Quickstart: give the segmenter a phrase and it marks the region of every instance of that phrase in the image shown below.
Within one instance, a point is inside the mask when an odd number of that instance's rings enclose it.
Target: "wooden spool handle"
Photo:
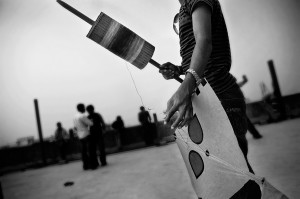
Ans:
[[[86,16],[82,13],[77,10],[66,3],[60,0],[57,0],[57,1],[60,5],[68,10],[77,16],[91,25],[95,24],[94,23],[94,21],[88,17]]]

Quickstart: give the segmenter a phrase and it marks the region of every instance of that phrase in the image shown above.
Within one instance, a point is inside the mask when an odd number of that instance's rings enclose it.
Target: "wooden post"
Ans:
[[[269,68],[271,75],[273,88],[274,90],[274,95],[276,98],[277,103],[278,101],[280,115],[280,119],[284,120],[285,118],[286,120],[286,115],[285,104],[281,94],[281,92],[278,81],[275,68],[274,65],[273,60],[269,60],[268,63]]]
[[[40,144],[41,150],[42,159],[43,165],[46,165],[46,160],[45,153],[44,144],[42,131],[40,119],[39,109],[38,104],[38,100],[36,99],[34,99],[34,103],[36,116],[38,131]]]

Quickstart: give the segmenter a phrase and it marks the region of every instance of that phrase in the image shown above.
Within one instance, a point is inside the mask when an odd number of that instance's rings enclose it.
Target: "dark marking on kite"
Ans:
[[[193,142],[197,144],[201,144],[203,140],[203,131],[199,121],[196,115],[194,115],[194,116],[188,127],[188,133],[190,137],[190,138]]]
[[[260,188],[260,187],[255,181],[251,180],[249,180],[246,184],[232,196],[231,195],[230,199],[239,199],[244,197],[245,193],[249,193],[248,194],[248,198],[261,198],[262,194]],[[248,190],[252,190],[250,191],[248,192]]]
[[[65,187],[74,185],[74,182],[70,181],[66,182],[64,184]]]
[[[210,155],[209,151],[207,150],[206,149],[205,153],[208,158]]]
[[[202,79],[201,83],[203,87],[207,84],[207,81],[204,79]]]
[[[204,163],[202,158],[199,153],[196,153],[198,152],[192,150],[191,152],[190,150],[189,157],[189,161],[193,171],[196,178],[197,180],[202,173],[203,173],[204,169]]]

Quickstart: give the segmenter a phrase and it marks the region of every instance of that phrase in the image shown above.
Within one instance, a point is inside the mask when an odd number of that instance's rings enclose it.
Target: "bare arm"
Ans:
[[[190,66],[190,68],[195,70],[199,77],[203,77],[204,71],[208,60],[212,50],[211,26],[211,11],[209,7],[207,5],[203,4],[194,10],[193,15],[192,13],[193,29],[196,43],[192,56]],[[184,83],[184,87],[185,86],[189,92],[189,94],[191,94],[196,86],[194,77],[189,73],[186,76]]]
[[[197,74],[201,77],[203,77],[204,71],[208,60],[212,50],[211,25],[211,10],[206,4],[202,4],[196,8],[192,14],[193,28],[196,44],[194,48],[190,64],[190,68],[195,70]],[[180,114],[172,125],[173,128],[180,128],[188,123],[192,118],[192,111],[191,96],[196,86],[196,82],[193,76],[189,72],[185,78],[183,82],[175,93],[168,102],[167,106],[165,122],[169,122],[171,117],[173,116],[177,110]]]
[[[94,123],[85,116],[81,118],[84,124],[88,126],[94,125],[92,124]]]

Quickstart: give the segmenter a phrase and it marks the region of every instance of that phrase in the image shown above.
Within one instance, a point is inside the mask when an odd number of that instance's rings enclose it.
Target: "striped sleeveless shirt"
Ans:
[[[180,48],[180,54],[182,58],[182,64],[181,62],[182,71],[185,72],[190,66],[191,59],[194,47],[195,47],[195,39],[193,31],[192,18],[192,14],[195,9],[202,3],[204,3],[210,7],[212,12],[211,22],[212,34],[212,51],[210,56],[206,67],[204,72],[204,76],[210,84],[214,91],[218,94],[223,92],[230,88],[236,84],[236,80],[229,72],[231,65],[231,55],[228,34],[225,22],[219,1],[217,0],[185,0],[180,9],[179,16],[179,26]]]

